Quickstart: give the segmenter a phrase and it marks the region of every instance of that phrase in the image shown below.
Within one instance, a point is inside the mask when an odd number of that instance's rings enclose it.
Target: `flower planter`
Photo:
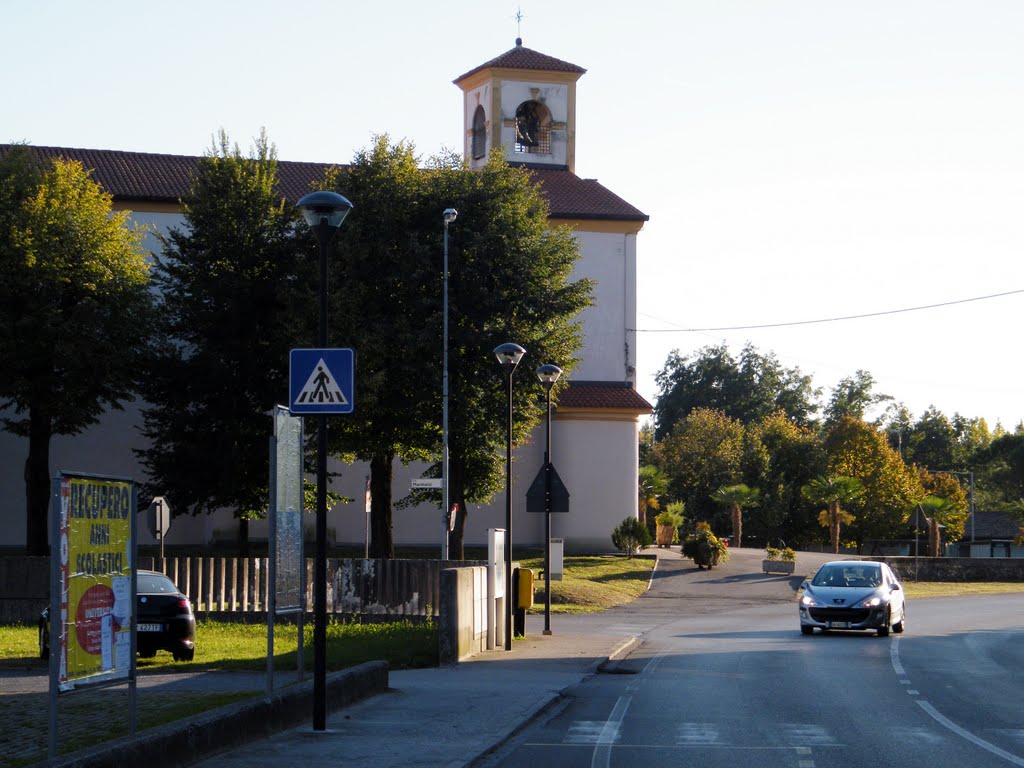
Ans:
[[[765,574],[769,574],[774,573],[792,575],[795,571],[795,561],[768,560],[762,560],[762,569]]]
[[[675,526],[656,525],[656,542],[659,547],[667,547],[672,544],[675,532]]]

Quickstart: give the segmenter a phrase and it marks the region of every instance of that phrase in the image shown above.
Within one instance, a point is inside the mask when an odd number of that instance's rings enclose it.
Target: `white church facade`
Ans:
[[[649,217],[593,180],[576,176],[576,82],[586,70],[524,47],[518,39],[514,48],[454,80],[463,93],[464,152],[470,168],[482,166],[492,148],[502,147],[508,162],[528,168],[549,205],[551,225],[569,225],[581,248],[575,277],[594,280],[594,302],[582,315],[584,345],[568,386],[559,396],[552,421],[552,461],[571,496],[569,513],[554,515],[552,535],[564,540],[567,553],[611,551],[611,531],[624,517],[637,515],[639,418],[651,412],[651,405],[636,392],[636,309],[637,236]],[[179,203],[199,162],[197,157],[36,146],[39,155],[78,160],[135,221],[162,232],[185,225]],[[141,447],[140,407],[129,404],[124,412],[109,412],[98,425],[76,437],[55,436],[50,444],[51,469],[145,478],[145,471],[131,449]],[[25,542],[24,468],[28,440],[0,431],[0,549],[19,549]],[[515,449],[513,471],[513,539],[516,546],[544,546],[543,515],[526,512],[526,491],[543,464],[544,423],[527,443]],[[329,537],[338,544],[363,545],[367,531],[363,492],[368,466],[335,464],[332,489],[358,501],[328,511]],[[175,516],[166,545],[208,545],[235,540],[238,524],[229,510],[211,516]],[[393,510],[395,546],[441,546],[443,535],[440,508],[421,505]],[[501,492],[487,505],[470,505],[464,542],[469,547],[485,545],[487,528],[504,527],[506,500]],[[293,203],[321,179],[329,164],[279,161],[280,192]],[[394,503],[404,495],[423,467],[395,465]],[[516,375],[517,385],[545,361],[525,357]],[[250,539],[266,539],[265,524],[250,524]],[[152,543],[144,525],[140,525],[140,543]]]

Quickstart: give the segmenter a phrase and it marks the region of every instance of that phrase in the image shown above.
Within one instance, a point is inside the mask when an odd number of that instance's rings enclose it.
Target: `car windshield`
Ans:
[[[878,565],[852,565],[830,564],[821,567],[814,577],[811,586],[838,587],[877,587],[882,583],[881,570]]]
[[[145,573],[137,573],[137,592],[140,594],[173,594],[177,592],[177,588],[174,584],[168,577],[161,574]]]

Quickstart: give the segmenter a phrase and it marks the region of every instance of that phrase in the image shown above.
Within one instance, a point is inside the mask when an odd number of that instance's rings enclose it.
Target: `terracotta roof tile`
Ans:
[[[31,151],[43,159],[60,157],[80,161],[85,168],[92,171],[93,179],[117,200],[130,204],[139,201],[176,203],[188,193],[190,182],[198,167],[199,157],[105,150],[30,146]],[[549,203],[552,218],[564,219],[617,220],[647,221],[649,217],[602,186],[595,180],[582,179],[564,169],[530,169]],[[322,180],[333,164],[321,163],[278,161],[279,191],[287,199],[295,202]],[[0,156],[5,155],[11,145],[0,145]]]
[[[522,46],[521,40],[517,39],[515,47],[465,73],[454,80],[456,84],[476,73],[489,68],[500,68],[549,71],[573,73],[581,75],[585,73],[586,69],[579,66],[547,55]]]
[[[654,408],[629,383],[619,382],[585,381],[573,381],[558,395],[557,404],[559,409],[577,408],[582,409],[608,409],[631,410],[641,413],[652,413]]]

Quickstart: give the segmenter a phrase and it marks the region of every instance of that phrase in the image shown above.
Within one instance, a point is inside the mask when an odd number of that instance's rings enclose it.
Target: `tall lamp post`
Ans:
[[[512,651],[512,635],[513,613],[511,536],[512,518],[512,442],[513,396],[512,378],[518,364],[527,351],[515,343],[504,343],[495,348],[494,353],[503,371],[506,382],[508,409],[506,451],[506,520],[505,543],[505,573],[506,577],[505,590],[505,651]]]
[[[326,521],[327,503],[327,415],[321,412],[318,416],[317,467],[316,545],[314,576],[314,678],[313,730],[326,731],[326,546],[327,530]],[[319,242],[319,321],[318,346],[322,349],[327,348],[328,328],[328,255],[330,242],[353,206],[345,197],[331,191],[319,191],[308,194],[298,201],[297,206]]]
[[[553,364],[544,364],[537,368],[537,375],[546,392],[546,436],[544,460],[545,482],[545,576],[545,617],[543,635],[552,635],[550,623],[551,591],[550,573],[551,569],[551,533],[552,487],[551,439],[551,389],[562,373],[561,369]]]
[[[449,560],[449,507],[450,503],[448,469],[449,457],[448,432],[449,392],[448,359],[448,254],[449,224],[457,218],[458,212],[453,208],[448,208],[443,211],[444,236],[443,259],[443,415],[442,466],[442,517],[443,533],[442,560]]]

